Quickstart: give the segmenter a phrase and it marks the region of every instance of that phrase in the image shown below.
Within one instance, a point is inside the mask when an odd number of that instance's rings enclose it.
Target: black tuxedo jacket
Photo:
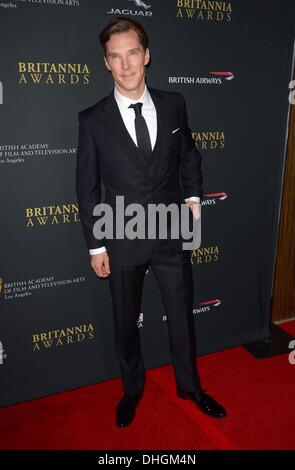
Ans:
[[[98,240],[93,233],[93,225],[99,217],[93,216],[93,209],[99,202],[105,202],[115,209],[116,195],[124,196],[125,206],[130,203],[139,203],[145,207],[148,203],[183,204],[186,197],[197,196],[202,199],[202,185],[201,156],[197,149],[188,125],[186,107],[182,94],[147,87],[156,108],[157,116],[157,134],[156,141],[150,161],[146,164],[144,158],[128,132],[121,116],[113,91],[101,101],[79,113],[79,139],[77,153],[76,180],[76,188],[81,222],[88,250],[103,246],[107,248],[111,264],[132,265],[145,263],[152,252],[154,239],[109,239]],[[177,240],[167,240],[172,250],[181,251],[181,237]],[[105,189],[102,201],[102,184]]]

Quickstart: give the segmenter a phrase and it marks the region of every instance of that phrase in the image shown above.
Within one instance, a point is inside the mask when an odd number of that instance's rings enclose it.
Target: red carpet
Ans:
[[[228,412],[228,417],[221,420],[215,420],[204,415],[190,402],[181,400],[176,397],[173,373],[171,365],[147,371],[145,392],[138,409],[135,420],[128,429],[117,429],[114,423],[114,411],[122,392],[121,380],[117,379],[32,401],[0,409],[0,449],[100,449],[104,450],[123,449],[164,449],[168,450],[205,449],[295,449],[295,437],[294,433],[295,417],[294,391],[295,387],[295,365],[289,365],[287,354],[264,360],[255,360],[243,348],[239,347],[198,358],[198,367],[200,371],[204,388],[224,405]],[[295,335],[295,321],[282,325],[288,332]]]

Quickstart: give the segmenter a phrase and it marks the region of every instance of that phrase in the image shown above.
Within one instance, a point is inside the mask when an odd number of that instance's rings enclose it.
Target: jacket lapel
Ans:
[[[103,117],[99,117],[100,121],[104,126],[115,142],[117,142],[121,150],[138,166],[144,171],[153,184],[153,179],[149,168],[150,162],[147,164],[143,156],[134,142],[126,128],[112,90],[112,92],[107,97],[104,106],[104,110]],[[148,91],[149,91],[156,108],[157,116],[157,135],[155,145],[152,154],[151,160],[155,159],[155,154],[160,155],[159,151],[161,146],[165,141],[167,126],[164,126],[165,113],[165,106],[164,99],[153,89],[148,87]]]
[[[114,141],[117,142],[121,150],[137,165],[146,173],[150,180],[151,176],[149,173],[143,156],[134,142],[126,128],[114,96],[113,91],[107,98],[104,108],[104,114],[102,123],[109,133]]]

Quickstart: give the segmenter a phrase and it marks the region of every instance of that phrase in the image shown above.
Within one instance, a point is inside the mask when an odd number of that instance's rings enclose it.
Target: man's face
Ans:
[[[144,81],[145,73],[145,66],[149,61],[150,57],[149,50],[144,51],[137,34],[133,29],[127,32],[113,34],[106,44],[106,50],[105,65],[112,73],[115,82],[120,92],[125,95],[140,88],[140,87]]]

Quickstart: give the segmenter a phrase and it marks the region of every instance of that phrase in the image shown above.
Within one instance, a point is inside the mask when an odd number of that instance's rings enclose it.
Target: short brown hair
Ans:
[[[101,32],[99,36],[100,42],[104,52],[105,57],[106,55],[106,44],[109,40],[112,35],[118,33],[126,32],[130,30],[134,30],[137,34],[140,42],[143,47],[144,51],[148,48],[148,44],[149,42],[147,34],[142,25],[136,21],[125,17],[117,17],[107,25]]]

